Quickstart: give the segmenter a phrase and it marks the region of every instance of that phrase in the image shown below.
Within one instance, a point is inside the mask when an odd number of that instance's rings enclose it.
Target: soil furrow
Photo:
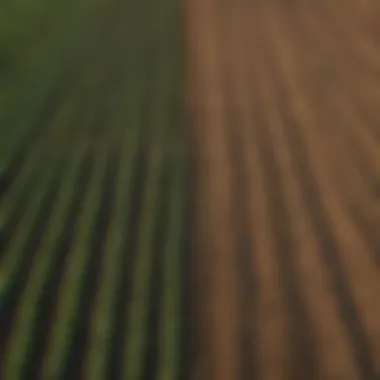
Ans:
[[[223,379],[323,379],[378,380],[380,367],[380,320],[377,302],[380,290],[380,279],[378,273],[377,194],[378,155],[376,102],[379,97],[376,62],[378,55],[376,42],[362,21],[350,29],[357,8],[363,20],[371,14],[369,9],[377,5],[369,0],[361,7],[357,1],[351,0],[349,13],[338,12],[343,5],[294,0],[284,4],[279,1],[231,2],[208,0],[185,3],[188,50],[188,103],[192,132],[195,137],[192,141],[197,158],[196,226],[192,272],[197,280],[198,302],[194,302],[198,317],[194,319],[197,338],[195,368],[192,379],[213,379],[216,373]],[[212,324],[226,304],[235,323]],[[239,346],[242,336],[248,340],[245,353]],[[219,285],[223,283],[233,285],[233,292]],[[248,367],[241,364],[247,361],[245,355],[252,358]],[[229,354],[229,359],[214,352]],[[224,268],[227,256],[230,268]],[[233,295],[238,302],[230,302]]]

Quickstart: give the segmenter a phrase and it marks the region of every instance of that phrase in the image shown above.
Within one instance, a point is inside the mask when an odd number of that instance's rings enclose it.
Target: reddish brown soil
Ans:
[[[196,246],[193,262],[197,311],[195,345],[196,358],[191,380],[380,380],[380,111],[380,3],[376,0],[329,1],[325,0],[186,0],[189,90],[189,108],[197,158]]]

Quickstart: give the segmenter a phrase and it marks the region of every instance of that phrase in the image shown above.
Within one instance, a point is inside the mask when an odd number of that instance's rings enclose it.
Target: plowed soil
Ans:
[[[192,380],[371,380],[380,379],[380,111],[380,3],[375,0],[330,1],[326,0],[234,0],[187,0],[185,8],[189,86],[189,113],[196,151],[196,239],[193,262],[195,281],[196,332],[194,339],[196,357],[192,373]]]

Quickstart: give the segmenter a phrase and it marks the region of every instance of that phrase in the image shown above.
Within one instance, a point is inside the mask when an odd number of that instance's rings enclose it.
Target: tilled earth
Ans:
[[[380,3],[374,0],[359,1],[273,0],[187,0],[185,12],[189,84],[189,114],[196,154],[196,239],[193,259],[194,287],[194,306],[198,311],[193,321],[196,333],[193,339],[195,355],[191,373],[194,380],[230,380],[245,379],[280,380],[371,380],[380,379],[380,204],[380,112]]]
[[[30,73],[13,110],[2,101],[13,97],[0,87],[0,380],[380,380],[380,112],[380,3],[375,0],[249,0],[111,0],[83,2],[80,9],[65,16],[59,41],[52,34],[46,46],[47,61]],[[181,26],[185,29],[187,108],[188,124],[184,118]],[[71,14],[81,26],[70,30]],[[185,125],[190,125],[191,141],[186,141]],[[189,171],[187,159],[189,151],[194,165]],[[183,5],[183,21],[180,26],[179,10]]]

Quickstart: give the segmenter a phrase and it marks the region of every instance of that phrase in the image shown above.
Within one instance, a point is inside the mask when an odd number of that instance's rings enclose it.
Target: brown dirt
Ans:
[[[284,0],[187,0],[185,12],[188,50],[189,108],[197,160],[196,243],[193,265],[196,300],[195,366],[191,375],[191,380],[307,380],[380,380],[380,117],[377,108],[380,102],[380,3],[375,0],[348,1]]]

